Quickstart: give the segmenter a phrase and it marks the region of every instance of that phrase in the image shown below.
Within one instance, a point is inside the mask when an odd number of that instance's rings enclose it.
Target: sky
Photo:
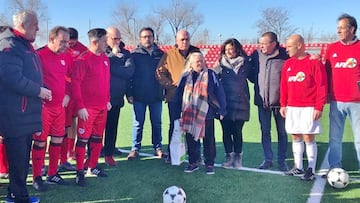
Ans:
[[[201,13],[204,17],[204,21],[199,30],[208,29],[212,43],[217,43],[231,37],[239,39],[256,39],[258,35],[256,26],[256,22],[261,18],[261,13],[264,9],[272,7],[280,7],[288,10],[290,18],[290,23],[297,28],[299,33],[307,32],[312,28],[315,35],[320,36],[324,34],[336,34],[337,17],[343,13],[347,13],[354,16],[360,24],[360,0],[304,0],[300,1],[286,0],[250,0],[246,1],[240,0],[192,0],[191,2],[197,4],[197,12]],[[49,29],[57,25],[62,25],[68,27],[74,27],[78,29],[80,41],[88,45],[88,42],[86,34],[89,28],[101,27],[105,28],[109,26],[113,25],[113,10],[124,1],[118,0],[105,0],[101,1],[81,0],[62,0],[58,1],[48,0],[42,0],[47,7],[47,13],[49,18],[48,25]],[[171,0],[157,0],[153,1],[147,0],[133,0],[128,2],[134,4],[138,9],[138,17],[142,17],[151,13],[156,6],[170,5]],[[0,0],[0,5],[7,5],[8,0]],[[2,12],[7,9],[6,6],[1,6],[0,11]],[[168,30],[169,34],[172,31]]]

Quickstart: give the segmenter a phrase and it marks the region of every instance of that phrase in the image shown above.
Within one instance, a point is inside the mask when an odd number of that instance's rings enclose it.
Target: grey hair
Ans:
[[[196,56],[200,56],[203,62],[204,67],[201,68],[204,68],[206,66],[205,59],[204,55],[200,52],[193,52],[191,53],[190,53],[185,62],[185,65],[184,72],[190,71],[192,68],[190,64],[193,62],[194,62],[195,55]]]
[[[29,23],[32,18],[35,17],[37,18],[37,14],[33,11],[29,10],[22,10],[20,11],[14,15],[13,16],[13,23],[15,28],[19,27],[22,25],[20,24],[25,24]]]

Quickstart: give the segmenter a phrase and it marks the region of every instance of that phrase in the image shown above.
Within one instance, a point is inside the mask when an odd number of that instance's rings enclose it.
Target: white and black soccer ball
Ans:
[[[163,203],[186,203],[186,195],[183,189],[177,186],[171,186],[167,188],[166,188],[163,193]]]
[[[349,176],[347,172],[344,169],[340,168],[334,168],[330,170],[327,175],[327,180],[330,185],[335,188],[342,189],[340,188],[345,188],[349,183]]]

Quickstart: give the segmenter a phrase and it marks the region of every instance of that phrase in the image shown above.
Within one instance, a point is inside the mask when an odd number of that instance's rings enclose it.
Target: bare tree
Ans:
[[[177,32],[178,31],[182,29],[186,29],[190,34],[192,36],[203,22],[203,15],[197,12],[196,11],[196,5],[188,1],[180,0],[172,0],[171,5],[155,9],[155,13],[156,13],[164,18],[169,24],[171,28],[173,36],[175,37]]]
[[[162,37],[164,25],[164,20],[163,16],[157,15],[148,15],[146,18],[146,20],[147,26],[151,27],[154,31],[155,36],[155,42],[161,44],[162,44],[165,42],[161,39]]]
[[[314,31],[313,27],[312,25],[309,29],[309,30],[306,31],[305,29],[302,29],[302,35],[307,43],[310,43],[315,40],[315,35],[316,35]]]
[[[120,5],[114,9],[113,13],[115,26],[118,26],[121,32],[122,36],[125,40],[125,42],[129,42],[134,45],[136,44],[137,40],[136,34],[139,26],[139,22],[141,22],[136,18],[137,8],[136,10],[136,5],[132,2],[128,2],[122,1]]]
[[[266,8],[266,9],[262,11],[261,19],[257,21],[256,25],[258,29],[258,33],[261,34],[268,31],[271,31],[277,34],[280,42],[288,36],[292,34],[297,31],[297,28],[293,27],[290,22],[290,18],[289,13],[286,9],[282,8]]]

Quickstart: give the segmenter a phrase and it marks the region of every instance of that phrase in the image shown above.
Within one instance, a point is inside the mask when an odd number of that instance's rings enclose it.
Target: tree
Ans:
[[[156,13],[168,22],[171,28],[173,36],[175,37],[177,32],[182,29],[183,29],[187,30],[190,34],[192,36],[203,22],[203,15],[197,12],[196,11],[196,5],[184,0],[172,0],[171,5],[159,8],[154,11]]]
[[[114,9],[113,13],[115,25],[119,28],[123,38],[125,39],[125,42],[131,42],[134,46],[137,42],[137,35],[136,35],[139,25],[140,21],[136,19],[136,15],[137,11],[135,3],[123,1],[119,6]]]
[[[163,34],[164,20],[163,16],[157,15],[149,15],[146,17],[147,25],[150,27],[154,30],[155,40],[156,43],[162,44],[167,43],[161,39],[165,39],[162,35]],[[161,35],[161,38],[160,37]]]
[[[263,10],[261,15],[262,17],[259,21],[258,19],[256,26],[257,26],[259,35],[260,35],[265,32],[271,31],[277,34],[280,42],[284,39],[292,34],[297,31],[297,28],[293,27],[290,22],[289,12],[286,9],[282,8],[265,8],[267,9]]]

